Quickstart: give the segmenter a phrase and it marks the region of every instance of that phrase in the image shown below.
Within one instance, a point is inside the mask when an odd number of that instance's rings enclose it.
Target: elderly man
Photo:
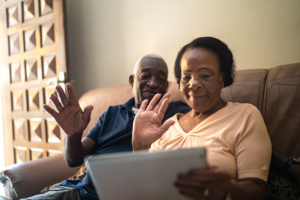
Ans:
[[[132,131],[134,118],[143,100],[147,99],[149,102],[157,93],[161,94],[161,99],[160,104],[165,99],[169,98],[169,94],[166,92],[168,85],[168,69],[166,63],[160,56],[153,54],[149,54],[139,59],[136,63],[134,68],[133,75],[129,75],[129,83],[132,88],[134,97],[122,105],[112,106],[108,108],[106,112],[104,112],[90,132],[82,139],[83,130],[86,128],[90,120],[90,116],[93,106],[89,105],[82,112],[73,88],[70,84],[65,85],[69,94],[69,99],[61,87],[57,85],[56,89],[61,99],[61,104],[56,96],[51,96],[50,99],[57,108],[58,112],[45,105],[44,108],[56,121],[65,133],[64,149],[65,159],[70,167],[75,167],[81,165],[85,156],[93,154],[103,154],[127,151],[132,151]],[[98,199],[90,178],[89,173],[81,180],[65,180],[59,187],[40,195],[37,195],[27,199],[79,199],[83,200]],[[185,103],[178,101],[170,103],[168,108],[165,112],[165,116],[162,122],[177,113],[186,113],[191,110]]]

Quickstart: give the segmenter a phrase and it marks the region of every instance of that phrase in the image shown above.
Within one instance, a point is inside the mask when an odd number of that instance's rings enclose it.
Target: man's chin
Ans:
[[[148,93],[144,95],[143,96],[143,100],[148,99],[148,102],[150,102],[156,94],[157,94],[159,93],[154,94]],[[159,98],[161,99],[164,94],[161,94],[163,95]]]
[[[148,100],[149,103],[153,98],[155,95],[156,94],[148,94],[143,96],[143,100],[149,99]]]

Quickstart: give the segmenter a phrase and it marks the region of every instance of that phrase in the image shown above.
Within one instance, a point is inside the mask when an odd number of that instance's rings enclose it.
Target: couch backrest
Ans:
[[[237,70],[235,76],[235,82],[230,86],[222,89],[221,97],[226,101],[245,103],[250,103],[257,107],[261,112],[266,123],[267,127],[273,146],[282,152],[289,156],[296,155],[300,155],[300,68],[300,63],[281,66],[270,69]],[[88,105],[93,105],[94,109],[92,113],[91,120],[87,128],[84,133],[85,136],[101,115],[109,106],[114,105],[122,104],[133,97],[131,87],[128,84],[94,89],[84,94],[80,99],[80,104],[83,108]],[[171,94],[170,101],[184,100],[175,81],[171,81],[168,90]]]
[[[276,67],[269,70],[265,88],[263,112],[262,113],[272,142],[272,146],[289,156],[300,156],[300,63],[295,63]]]

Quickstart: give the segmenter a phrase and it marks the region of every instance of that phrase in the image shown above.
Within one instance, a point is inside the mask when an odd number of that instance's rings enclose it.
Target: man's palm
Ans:
[[[93,108],[92,106],[88,106],[84,109],[83,113],[80,107],[74,90],[71,84],[67,84],[66,87],[69,94],[69,98],[68,99],[66,95],[61,87],[62,86],[57,86],[56,89],[60,97],[61,101],[61,104],[59,101],[57,97],[58,96],[53,95],[52,94],[50,98],[53,103],[57,109],[58,113],[47,105],[44,105],[44,109],[55,119],[57,123],[66,134],[69,135],[78,134],[83,132],[83,131],[87,126],[90,120],[90,115]]]

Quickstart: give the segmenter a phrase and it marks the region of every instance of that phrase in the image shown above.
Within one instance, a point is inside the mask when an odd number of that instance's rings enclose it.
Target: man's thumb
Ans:
[[[91,105],[89,105],[85,107],[82,118],[84,119],[82,120],[86,123],[89,123],[90,120],[90,116],[93,109],[93,106]]]

